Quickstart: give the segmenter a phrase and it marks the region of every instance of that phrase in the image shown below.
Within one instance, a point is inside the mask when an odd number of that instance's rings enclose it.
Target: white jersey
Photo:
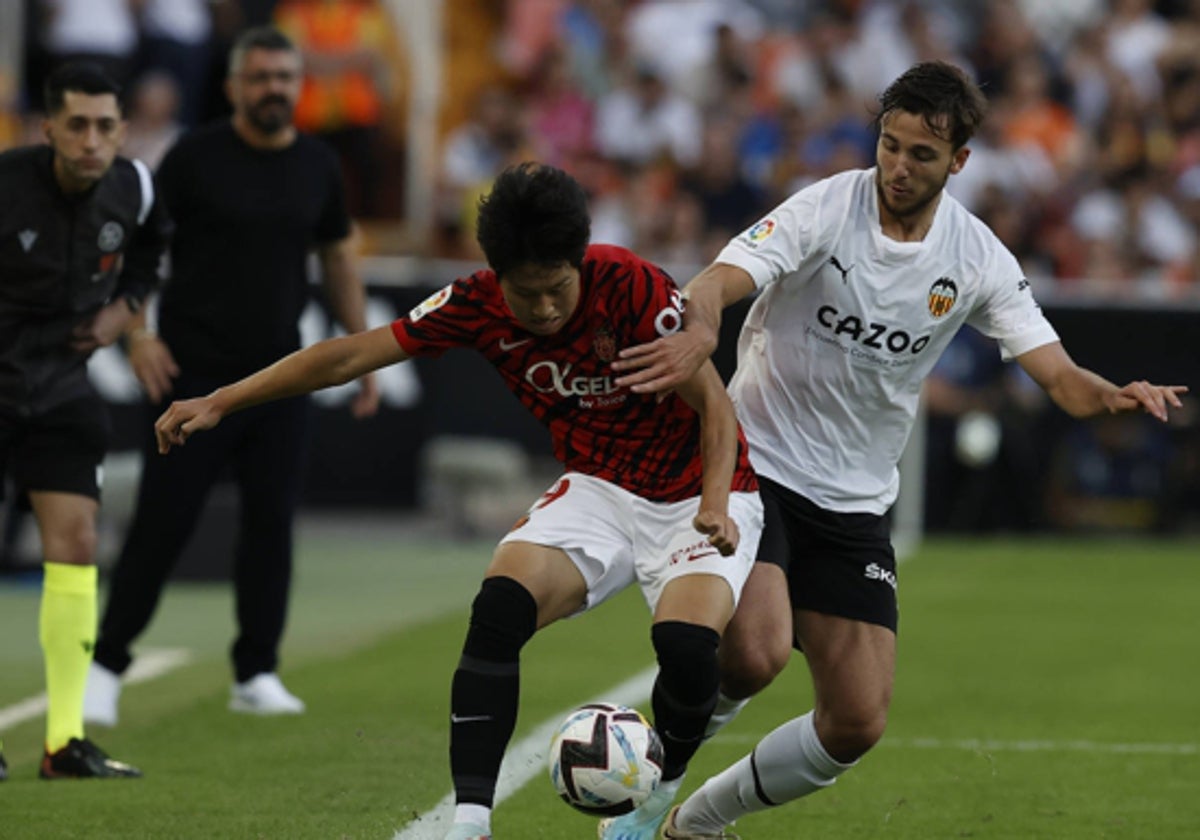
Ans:
[[[884,513],[894,501],[900,484],[897,465],[916,417],[922,382],[964,321],[1000,342],[1006,357],[1014,357],[1059,339],[1037,305],[1017,261],[989,229],[944,191],[930,229],[922,242],[897,242],[882,235],[873,169],[844,172],[801,190],[728,244],[715,261],[746,269],[762,292],[748,313],[738,343],[738,366],[729,388],[749,442],[755,470],[831,511]]]

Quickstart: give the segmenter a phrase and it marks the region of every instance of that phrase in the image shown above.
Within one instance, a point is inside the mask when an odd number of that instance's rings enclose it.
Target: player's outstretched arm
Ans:
[[[637,393],[663,392],[677,387],[694,375],[711,355],[717,345],[723,308],[753,292],[755,285],[749,274],[740,268],[720,263],[712,263],[685,286],[687,302],[684,318],[684,329],[670,336],[622,350],[613,365],[614,370],[624,374],[615,379],[617,386],[626,387]]]
[[[677,394],[699,414],[701,427],[701,455],[703,466],[703,484],[698,513],[692,522],[696,530],[707,535],[710,543],[726,557],[736,552],[739,534],[735,521],[728,515],[728,501],[737,459],[738,427],[733,405],[712,362],[706,359],[698,372],[678,387]]]
[[[1073,361],[1059,341],[1034,349],[1016,358],[1022,367],[1064,411],[1075,417],[1082,418],[1104,413],[1122,413],[1140,409],[1162,421],[1167,421],[1169,407],[1178,408],[1182,406],[1179,395],[1188,392],[1187,386],[1173,386],[1155,385],[1141,379],[1120,387],[1089,370],[1080,367]]]
[[[174,445],[183,445],[193,432],[212,428],[230,413],[255,405],[345,383],[384,366],[406,360],[409,356],[400,347],[388,325],[368,331],[323,341],[289,355],[269,366],[235,383],[220,388],[205,397],[173,403],[154,424],[159,453],[165,454]]]

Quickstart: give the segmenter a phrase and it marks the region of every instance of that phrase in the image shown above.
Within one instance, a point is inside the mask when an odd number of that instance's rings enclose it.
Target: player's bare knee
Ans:
[[[881,739],[886,728],[887,720],[887,709],[873,710],[844,710],[831,714],[824,715],[817,725],[819,735],[826,750],[838,761],[847,762],[855,761],[875,746]]]
[[[864,753],[872,748],[881,740],[886,729],[887,721],[886,712],[881,712],[871,717],[857,722],[855,729],[855,735],[857,739],[857,745]]]
[[[758,693],[768,686],[787,664],[788,657],[769,647],[745,649],[727,653],[723,650],[721,660],[721,689],[723,694],[732,699],[745,699]]]
[[[751,697],[765,689],[773,679],[773,675],[758,673],[754,674],[723,674],[721,681],[721,692],[727,697],[734,700],[743,700]]]
[[[95,528],[88,525],[80,525],[68,529],[64,529],[52,534],[44,535],[43,540],[44,559],[48,562],[72,565],[91,565],[94,561],[97,539]]]
[[[777,628],[763,627],[756,628],[734,624],[726,633],[722,640],[719,652],[722,694],[732,699],[746,699],[758,693],[768,686],[788,664],[792,651],[790,632],[777,632]]]

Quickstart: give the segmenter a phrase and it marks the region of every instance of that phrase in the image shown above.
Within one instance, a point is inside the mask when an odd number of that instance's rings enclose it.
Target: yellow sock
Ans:
[[[48,703],[47,718],[46,749],[52,753],[66,745],[71,738],[82,738],[84,734],[82,712],[84,691],[96,635],[97,607],[97,567],[53,563],[47,562],[44,566],[44,578],[39,625],[39,636],[44,657]]]

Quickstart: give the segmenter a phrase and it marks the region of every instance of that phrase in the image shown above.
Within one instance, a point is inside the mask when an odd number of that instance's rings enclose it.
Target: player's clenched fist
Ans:
[[[735,521],[727,515],[710,510],[701,510],[693,520],[693,525],[698,531],[707,535],[709,543],[719,550],[721,556],[731,556],[736,551],[739,539],[739,532]]]

